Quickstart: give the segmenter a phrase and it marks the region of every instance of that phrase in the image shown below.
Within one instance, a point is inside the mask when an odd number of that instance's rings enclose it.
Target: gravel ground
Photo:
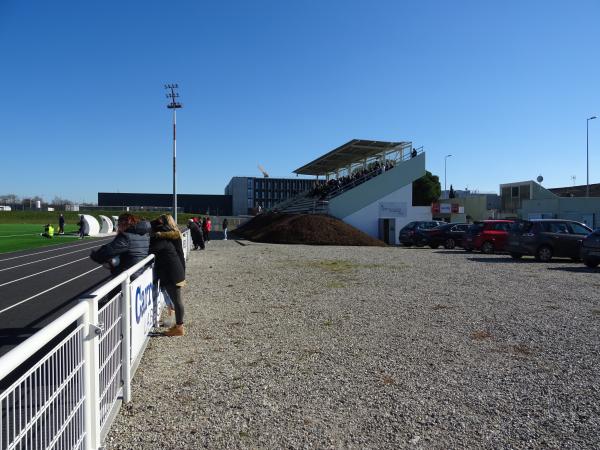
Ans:
[[[109,449],[360,448],[599,448],[600,419],[600,273],[567,260],[544,264],[528,259],[514,263],[508,256],[471,254],[460,251],[396,248],[295,246],[212,240],[204,252],[192,252],[188,265],[186,294],[187,334],[184,338],[152,338],[133,383],[133,402],[123,407],[105,443]]]

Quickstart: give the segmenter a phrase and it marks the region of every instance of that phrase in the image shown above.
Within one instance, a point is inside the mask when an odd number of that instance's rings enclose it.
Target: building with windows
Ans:
[[[246,177],[233,177],[225,188],[225,195],[232,197],[232,211],[233,215],[239,215],[252,214],[261,209],[269,209],[277,204],[313,188],[318,183],[322,183],[322,180],[301,178],[296,178]]]
[[[543,218],[567,219],[582,222],[593,228],[600,227],[600,197],[582,197],[570,196],[566,197],[555,194],[574,195],[565,188],[547,189],[531,179],[530,181],[510,183],[500,185],[501,209],[501,217],[526,219]]]
[[[106,208],[124,209],[126,207],[134,207],[135,209],[158,210],[169,210],[173,204],[173,194],[143,193],[120,193],[98,192],[98,206]],[[209,195],[187,194],[177,194],[178,211],[188,213],[193,213],[226,216],[231,216],[231,197],[226,195]]]

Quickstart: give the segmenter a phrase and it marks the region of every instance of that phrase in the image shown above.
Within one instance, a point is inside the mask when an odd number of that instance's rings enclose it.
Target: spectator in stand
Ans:
[[[60,235],[64,234],[64,229],[65,221],[64,216],[65,215],[61,214],[59,216],[59,227],[58,234]]]
[[[176,324],[163,333],[166,336],[185,336],[184,319],[184,308],[181,290],[185,285],[185,260],[182,243],[181,234],[172,216],[168,215],[162,215],[151,222],[152,230],[152,235],[150,241],[150,250],[155,256],[155,281],[160,280],[160,286],[165,288],[174,306]]]
[[[193,219],[190,219],[188,223],[188,227],[190,230],[191,235],[194,247],[193,249],[196,250],[199,248],[203,251],[205,247],[204,243],[203,234],[198,225]]]
[[[411,158],[413,158],[417,156],[417,150],[413,148],[411,152]]]
[[[222,226],[224,236],[224,240],[227,240],[228,222],[227,218],[226,217],[223,221]]]
[[[96,262],[104,265],[111,270],[112,275],[116,275],[130,268],[148,256],[150,237],[149,238],[150,224],[148,221],[142,220],[130,213],[124,213],[119,216],[117,224],[117,234],[111,242],[91,252],[90,258]],[[141,270],[134,275],[139,275]]]

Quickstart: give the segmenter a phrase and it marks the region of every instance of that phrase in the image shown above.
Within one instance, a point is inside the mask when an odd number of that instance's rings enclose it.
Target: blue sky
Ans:
[[[496,192],[500,183],[533,179],[542,173],[545,187],[570,186],[574,174],[577,184],[585,184],[586,154],[586,117],[600,114],[600,3],[596,1],[287,1],[61,1],[57,2],[0,0],[0,153],[0,194],[40,195],[49,200],[56,195],[78,201],[96,201],[98,191],[171,193],[171,117],[162,85],[176,81],[184,108],[178,113],[178,192],[220,194],[232,176],[259,176],[258,162],[273,176],[291,176],[293,170],[353,138],[381,140],[408,140],[426,149],[427,169],[443,178],[444,155],[453,154],[448,160],[448,186]],[[600,119],[590,122],[590,182],[600,182]]]

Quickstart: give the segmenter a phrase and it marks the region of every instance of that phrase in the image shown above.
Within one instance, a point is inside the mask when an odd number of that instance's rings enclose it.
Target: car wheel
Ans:
[[[487,241],[483,243],[481,247],[481,251],[486,254],[490,254],[493,253],[494,249],[494,248],[493,244],[489,241]]]
[[[513,259],[518,260],[522,258],[523,256],[523,254],[512,252],[511,251],[510,255]]]
[[[589,259],[587,258],[583,261],[586,266],[590,268],[595,268],[599,265],[600,261],[597,259]]]
[[[542,246],[537,250],[536,254],[536,258],[538,261],[545,262],[550,262],[552,258],[552,250],[550,247],[546,246]]]
[[[455,241],[453,238],[449,238],[445,241],[444,246],[447,249],[454,249],[456,245]]]

